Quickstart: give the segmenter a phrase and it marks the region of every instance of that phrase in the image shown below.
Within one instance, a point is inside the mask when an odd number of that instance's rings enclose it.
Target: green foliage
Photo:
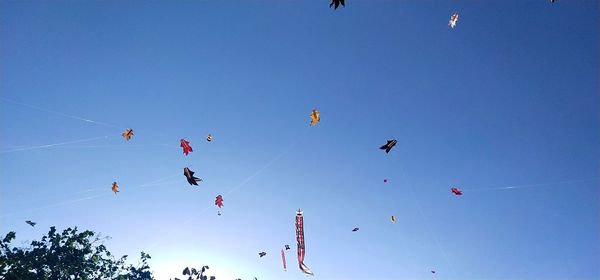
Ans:
[[[207,266],[203,266],[200,271],[194,268],[189,269],[191,268],[186,267],[183,271],[182,273],[183,275],[188,277],[187,280],[214,280],[217,278],[213,276],[209,277],[203,274],[210,268]],[[174,278],[174,280],[182,280],[179,278]]]
[[[15,279],[67,280],[76,279],[86,280],[90,279],[130,280],[147,280],[154,279],[147,263],[150,256],[142,251],[139,267],[125,264],[127,256],[115,259],[102,243],[107,238],[100,238],[91,231],[78,232],[77,228],[68,228],[59,233],[55,227],[51,227],[47,235],[42,237],[41,241],[32,241],[29,248],[17,248],[10,243],[16,238],[16,232],[9,232],[0,242],[0,279],[10,280]]]

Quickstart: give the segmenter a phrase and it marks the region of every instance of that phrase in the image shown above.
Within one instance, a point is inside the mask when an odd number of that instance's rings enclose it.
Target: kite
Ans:
[[[221,212],[219,210],[218,212],[218,216],[221,216]]]
[[[36,223],[29,220],[24,221],[31,226],[33,227],[37,224]]]
[[[187,180],[190,185],[198,185],[198,181],[202,182],[202,179],[200,179],[194,176],[194,173],[196,173],[192,171],[187,167],[185,167],[184,170],[184,174]]]
[[[309,267],[304,264],[305,250],[304,234],[303,223],[303,213],[299,208],[296,214],[295,222],[296,228],[297,247],[298,257],[298,261],[300,270],[306,274],[314,276],[313,272],[309,268]]]
[[[116,196],[117,192],[119,192],[119,187],[117,183],[118,182],[113,182],[112,185],[112,190]]]
[[[122,134],[122,137],[126,139],[125,140],[129,141],[134,134],[132,129],[130,128],[126,129]]]
[[[452,187],[451,190],[451,192],[458,196],[459,196],[463,194],[462,191],[455,187]]]
[[[431,273],[435,274],[437,272],[435,270],[431,270]]]
[[[386,179],[383,180],[385,184],[386,183],[389,181]]]
[[[334,7],[334,9],[337,9],[338,8],[340,4],[345,7],[345,0],[332,0],[330,4],[330,7]]]
[[[357,227],[355,228],[351,231],[355,232],[359,230],[359,228]]]
[[[284,271],[287,271],[286,266],[286,262],[285,253],[284,249],[281,249],[281,253],[283,268]]]
[[[290,245],[286,244],[285,246],[285,250],[290,250]]]
[[[396,223],[396,221],[397,221],[395,216],[391,216],[391,221],[392,223]]]
[[[260,256],[261,258],[265,256],[267,253],[265,252],[261,252],[257,254],[259,254],[259,258]]]
[[[459,16],[458,13],[456,13],[452,15],[448,25],[452,28],[455,28]]]
[[[190,142],[184,139],[181,139],[180,142],[180,146],[182,147],[183,151],[183,153],[187,156],[189,152],[193,152],[193,150],[191,146],[190,145],[189,146]]]
[[[223,206],[223,199],[221,195],[219,195],[216,197],[215,204],[216,205],[220,208]]]
[[[316,124],[320,122],[320,112],[315,109],[313,109],[310,115],[311,119],[311,120],[310,126],[316,126]]]
[[[209,133],[207,137],[207,141],[210,142],[214,139],[213,138],[211,134]]]
[[[381,150],[385,150],[386,153],[389,153],[392,148],[397,144],[397,140],[393,139],[389,140],[388,139],[386,144],[381,146],[380,148]]]

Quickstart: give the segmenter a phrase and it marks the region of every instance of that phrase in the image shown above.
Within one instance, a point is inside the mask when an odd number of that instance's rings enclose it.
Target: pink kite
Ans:
[[[183,151],[183,153],[187,156],[189,152],[193,152],[193,150],[191,146],[190,145],[189,146],[190,142],[184,139],[181,139],[180,142],[180,146],[182,147]]]
[[[452,187],[451,190],[451,192],[458,196],[459,196],[463,194],[462,191],[455,187]]]
[[[216,205],[220,208],[223,207],[223,199],[221,195],[219,195],[216,197],[215,204]]]
[[[304,230],[303,225],[303,212],[299,209],[296,214],[296,234],[297,242],[298,258],[299,266],[300,270],[306,274],[310,275],[314,275],[307,265],[304,264],[305,250]]]
[[[281,249],[281,254],[283,266],[283,270],[285,271],[287,270],[286,267],[286,262],[285,253],[283,249]]]

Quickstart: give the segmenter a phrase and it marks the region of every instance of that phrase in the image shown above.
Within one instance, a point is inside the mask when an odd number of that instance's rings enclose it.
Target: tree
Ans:
[[[140,266],[126,265],[127,254],[117,259],[110,253],[102,243],[106,238],[101,238],[91,231],[78,232],[77,228],[68,228],[58,233],[55,227],[51,227],[47,235],[43,236],[41,241],[32,241],[29,248],[14,247],[11,243],[16,237],[16,232],[10,232],[0,240],[0,279],[12,280],[17,279],[40,279],[65,280],[80,279],[84,280],[93,279],[128,280],[149,280],[154,279],[147,263],[151,256],[141,251]]]

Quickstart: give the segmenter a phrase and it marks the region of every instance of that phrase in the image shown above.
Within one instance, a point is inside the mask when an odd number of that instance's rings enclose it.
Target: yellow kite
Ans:
[[[312,126],[316,126],[315,125],[320,122],[320,112],[315,109],[313,109],[311,115],[310,113],[311,121],[310,125]]]
[[[122,134],[123,138],[125,138],[128,142],[134,134],[132,129],[130,128],[126,129]]]

